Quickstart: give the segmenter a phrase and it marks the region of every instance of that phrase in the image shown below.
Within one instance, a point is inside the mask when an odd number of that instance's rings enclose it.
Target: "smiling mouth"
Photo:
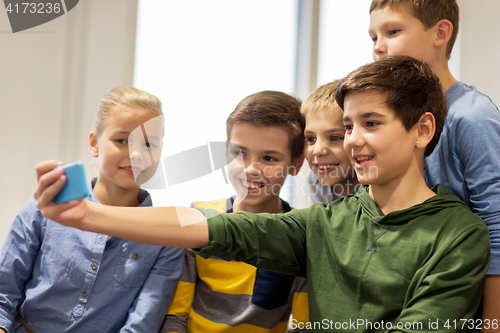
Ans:
[[[121,167],[120,169],[124,170],[125,172],[129,174],[138,175],[142,173],[144,171],[138,168],[132,167]]]
[[[267,185],[265,183],[257,182],[251,182],[243,180],[240,180],[243,186],[250,190],[256,190],[262,188]]]
[[[373,158],[373,156],[361,156],[363,157],[358,157],[354,158],[355,163],[356,167],[365,167]]]
[[[319,173],[326,173],[331,170],[336,168],[340,165],[338,164],[327,164],[325,165],[316,165],[316,167]]]

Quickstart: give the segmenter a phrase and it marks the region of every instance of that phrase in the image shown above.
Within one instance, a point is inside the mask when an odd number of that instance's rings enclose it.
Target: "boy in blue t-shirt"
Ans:
[[[483,302],[483,319],[500,319],[500,246],[500,153],[500,113],[489,97],[477,91],[475,87],[456,80],[449,71],[448,62],[458,33],[459,21],[459,8],[455,0],[437,0],[433,1],[415,0],[373,0],[370,7],[370,24],[369,33],[374,43],[373,50],[374,61],[390,55],[407,55],[424,61],[433,68],[440,80],[447,99],[449,112],[439,142],[434,151],[425,161],[425,178],[428,185],[443,184],[468,205],[472,211],[481,217],[489,228],[491,241],[491,263],[488,273]]]

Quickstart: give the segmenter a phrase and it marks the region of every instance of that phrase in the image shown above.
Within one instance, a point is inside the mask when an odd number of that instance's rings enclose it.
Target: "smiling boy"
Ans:
[[[243,261],[260,268],[307,277],[310,321],[306,326],[316,333],[325,329],[336,332],[366,332],[375,330],[408,332],[415,331],[468,331],[468,326],[455,326],[462,319],[471,319],[480,301],[489,260],[489,238],[486,226],[465,204],[440,184],[431,190],[426,185],[423,175],[424,157],[431,153],[438,140],[446,115],[446,103],[439,80],[426,64],[409,57],[388,57],[353,71],[336,88],[336,101],[344,111],[345,147],[362,184],[357,193],[326,205],[319,203],[308,208],[283,214],[255,214],[244,212],[221,214],[213,210],[181,208],[121,208],[94,205],[84,200],[63,205],[53,204],[53,198],[65,182],[57,170],[48,172],[54,162],[40,163],[37,168],[40,180],[36,195],[43,213],[53,219],[75,227],[151,243],[197,248],[195,252],[204,257],[217,256],[227,260]]]
[[[335,100],[335,89],[340,80],[337,80],[317,88],[302,104],[301,111],[306,120],[304,154],[311,170],[307,179],[310,203],[322,202],[327,203],[353,193],[359,184],[349,158],[343,146],[345,133],[344,125],[342,120],[343,112]]]
[[[272,333],[286,333],[293,303],[294,317],[307,317],[307,305],[304,281],[290,275],[262,270],[241,262],[225,261],[215,257],[204,259],[188,250],[182,275],[170,307],[160,332],[193,333],[218,332],[233,333],[247,332]],[[255,213],[283,213],[291,210],[291,206],[280,198],[280,192],[287,176],[296,174],[303,164],[304,128],[304,119],[300,112],[301,102],[294,97],[278,91],[262,91],[246,97],[239,103],[226,121],[227,137],[228,177],[237,194],[229,198],[204,202],[194,202],[192,206],[214,209],[222,213],[243,211]]]
[[[447,98],[449,112],[441,138],[435,150],[425,161],[425,179],[430,187],[440,182],[466,203],[469,208],[483,219],[490,231],[491,243],[491,263],[488,273],[483,302],[483,319],[500,320],[500,232],[500,167],[500,113],[489,97],[477,91],[475,87],[456,80],[449,71],[448,62],[458,33],[459,21],[459,10],[456,0],[373,0],[370,7],[370,24],[369,33],[374,43],[373,56],[375,61],[390,55],[408,55],[424,61],[433,68],[440,80]]]

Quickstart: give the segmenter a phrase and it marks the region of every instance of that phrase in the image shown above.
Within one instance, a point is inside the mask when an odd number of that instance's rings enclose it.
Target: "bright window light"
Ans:
[[[372,52],[373,44],[368,34],[369,24],[369,8],[371,0],[325,0],[321,2],[319,45],[318,78],[318,86],[328,83],[345,76],[355,69],[363,65],[373,61]]]
[[[294,85],[294,78],[296,39],[297,2],[288,0],[210,0],[185,0],[181,1],[161,0],[139,0],[137,27],[134,86],[159,97],[163,104],[166,131],[164,139],[163,158],[215,141],[226,141],[225,120],[240,100],[253,93],[264,90],[275,90],[292,93]],[[155,206],[188,205],[193,201],[221,199],[235,193],[230,184],[225,184],[221,170],[202,177],[161,190],[150,190]],[[192,168],[190,162],[186,160],[186,169]]]

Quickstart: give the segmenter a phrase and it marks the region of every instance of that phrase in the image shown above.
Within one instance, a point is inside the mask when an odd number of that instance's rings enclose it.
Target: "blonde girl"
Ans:
[[[45,218],[37,208],[33,197],[15,218],[0,253],[0,332],[156,332],[167,309],[182,268],[184,250],[143,244],[101,234],[86,232],[63,226]],[[101,101],[94,126],[89,136],[89,148],[98,165],[98,176],[88,180],[89,194],[87,200],[107,205],[122,206],[152,206],[150,194],[138,186],[154,174],[161,150],[163,131],[163,121],[161,103],[157,97],[135,88],[118,87],[111,90]]]

